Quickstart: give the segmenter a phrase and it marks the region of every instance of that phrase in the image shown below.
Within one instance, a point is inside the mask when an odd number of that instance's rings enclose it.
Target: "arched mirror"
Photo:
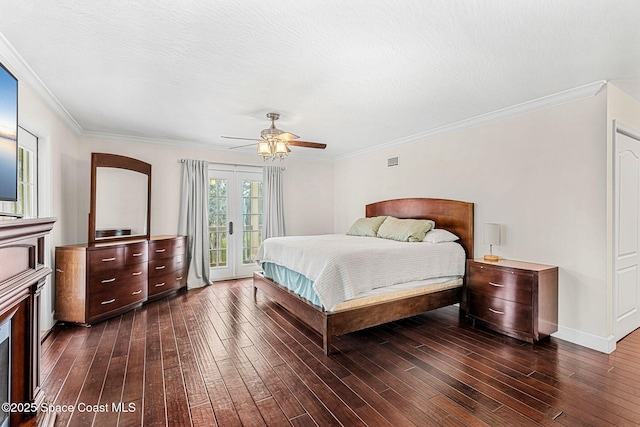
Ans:
[[[115,240],[149,239],[150,233],[151,169],[151,165],[136,159],[118,155],[102,153],[92,153],[91,166],[91,206],[89,216],[89,243],[94,243]]]

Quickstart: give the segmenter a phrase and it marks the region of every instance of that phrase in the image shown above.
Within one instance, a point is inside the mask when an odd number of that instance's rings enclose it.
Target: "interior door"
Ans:
[[[614,176],[614,269],[615,273],[614,284],[614,334],[617,341],[636,329],[640,326],[640,255],[639,251],[640,239],[640,136],[617,126],[614,141],[615,153]]]
[[[254,271],[259,270],[259,266],[255,263],[255,256],[262,240],[262,171],[211,169],[209,173],[210,183],[209,204],[210,272],[212,280],[223,280],[242,277],[250,277]]]

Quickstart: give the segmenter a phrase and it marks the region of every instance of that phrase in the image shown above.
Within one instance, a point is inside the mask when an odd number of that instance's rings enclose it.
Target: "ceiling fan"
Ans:
[[[266,159],[285,158],[291,150],[289,147],[292,146],[322,149],[326,148],[326,144],[322,143],[303,141],[298,140],[299,136],[276,128],[275,122],[281,116],[277,113],[269,113],[265,116],[271,120],[271,127],[261,130],[260,139],[224,136],[222,138],[239,140],[258,141],[258,154],[262,156]],[[234,147],[230,147],[230,149],[245,147],[251,144]]]

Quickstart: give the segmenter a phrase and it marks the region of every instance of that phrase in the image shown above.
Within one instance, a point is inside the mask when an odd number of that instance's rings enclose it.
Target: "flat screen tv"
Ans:
[[[18,153],[17,139],[18,123],[18,80],[0,63],[0,201],[17,201],[17,159]]]

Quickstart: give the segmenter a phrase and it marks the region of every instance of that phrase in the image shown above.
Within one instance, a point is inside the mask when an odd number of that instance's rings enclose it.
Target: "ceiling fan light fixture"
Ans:
[[[283,131],[275,127],[275,120],[279,119],[279,113],[268,113],[267,116],[271,121],[271,127],[262,130],[260,134],[261,138],[259,139],[235,137],[223,136],[222,138],[258,141],[257,153],[264,158],[265,162],[268,159],[274,160],[277,158],[284,159],[291,152],[290,145],[301,147],[317,148],[324,149],[326,144],[304,141],[297,141],[298,136],[289,132]],[[239,148],[243,146],[229,148]]]
[[[273,138],[267,141],[263,141],[258,143],[258,154],[262,156],[266,160],[270,159],[274,160],[277,158],[284,159],[288,154],[290,150],[286,142]]]

